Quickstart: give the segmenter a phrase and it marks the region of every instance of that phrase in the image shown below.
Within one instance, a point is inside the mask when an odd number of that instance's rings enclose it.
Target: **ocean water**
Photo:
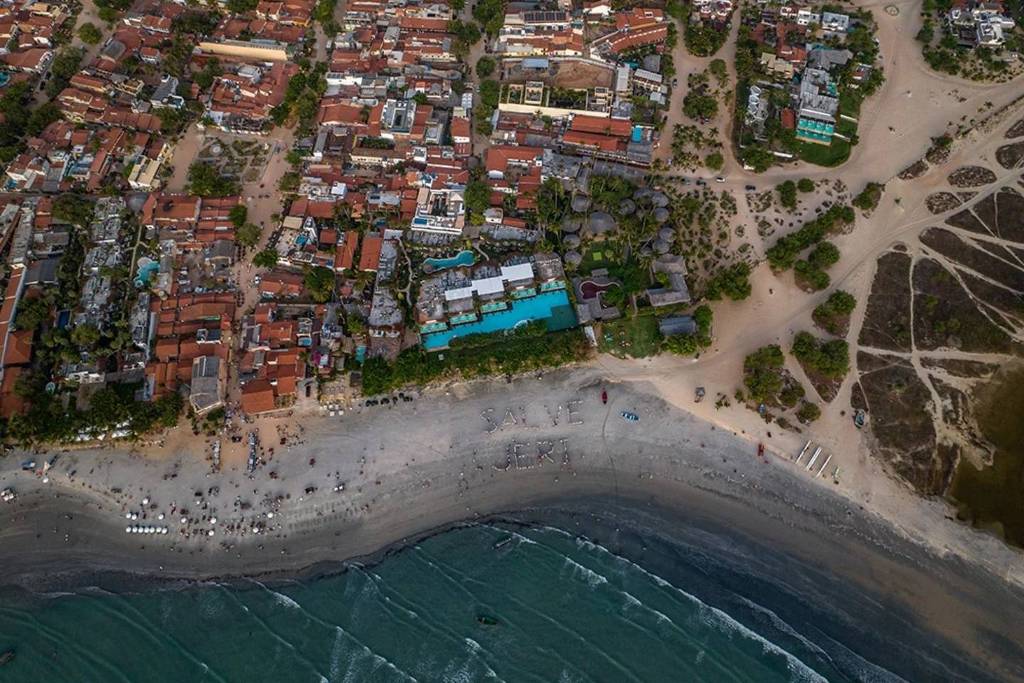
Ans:
[[[562,681],[802,681],[837,680],[838,673],[816,661],[812,650],[779,645],[667,581],[593,543],[555,529],[480,525],[448,531],[392,554],[373,566],[353,565],[340,574],[270,586],[256,581],[120,594],[92,587],[70,594],[51,594],[17,606],[6,600],[0,608],[0,648],[15,648],[16,658],[0,670],[2,681]]]
[[[15,649],[16,659],[0,669],[0,681],[545,681],[960,681],[994,680],[885,599],[831,585],[827,575],[761,549],[741,547],[733,538],[690,528],[675,532],[670,543],[653,533],[635,535],[611,525],[598,532],[609,547],[635,550],[644,558],[637,563],[595,542],[557,528],[505,521],[454,528],[391,552],[372,564],[349,564],[342,570],[300,580],[210,582],[187,586],[142,586],[111,580],[70,592],[0,594],[0,650]]]

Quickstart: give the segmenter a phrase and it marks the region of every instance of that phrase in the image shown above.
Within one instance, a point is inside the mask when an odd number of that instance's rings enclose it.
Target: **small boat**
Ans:
[[[0,667],[9,663],[13,660],[15,656],[15,652],[13,649],[9,649],[0,654]]]
[[[608,398],[607,390],[603,389],[601,395],[602,402],[603,404],[607,404]]]
[[[493,549],[497,550],[503,547],[509,543],[513,540],[513,536],[508,536],[498,541],[493,545]]]
[[[758,446],[757,456],[763,459],[764,457],[765,449],[763,443],[759,443]]]
[[[477,618],[478,623],[485,626],[497,626],[499,623],[497,619],[489,615],[485,614],[479,614]]]

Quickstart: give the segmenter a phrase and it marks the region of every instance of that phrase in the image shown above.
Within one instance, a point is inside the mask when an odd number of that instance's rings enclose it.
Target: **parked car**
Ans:
[[[745,190],[748,192],[755,192],[756,190],[756,186],[749,184],[745,186]]]
[[[723,183],[725,182],[725,178],[721,176],[717,176],[715,179],[715,182],[719,183]]]
[[[632,422],[636,422],[640,419],[637,414],[627,411],[623,411],[619,414],[627,421]]]

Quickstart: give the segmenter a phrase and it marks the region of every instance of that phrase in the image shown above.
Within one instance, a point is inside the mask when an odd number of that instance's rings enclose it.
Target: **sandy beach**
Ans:
[[[370,555],[451,524],[520,511],[544,520],[546,511],[576,501],[622,503],[668,511],[679,518],[709,521],[875,592],[926,620],[936,631],[979,657],[984,649],[979,633],[1000,632],[1024,653],[1012,622],[1024,602],[1021,553],[949,519],[945,505],[903,497],[906,519],[884,519],[891,510],[862,505],[829,479],[814,477],[790,461],[802,444],[793,434],[736,434],[665,403],[650,383],[615,383],[596,368],[581,368],[503,382],[482,382],[439,389],[393,405],[362,408],[339,417],[309,418],[287,424],[293,440],[249,474],[243,461],[232,458],[214,475],[203,453],[180,452],[156,458],[109,450],[61,453],[46,478],[19,469],[23,453],[4,459],[0,485],[15,487],[19,499],[0,508],[0,568],[5,581],[38,590],[75,587],[97,572],[109,571],[172,579],[288,574]],[[128,534],[126,526],[167,526],[168,534]],[[769,448],[764,462],[757,458],[757,438]],[[640,416],[636,423],[621,419],[624,409]],[[608,387],[609,404],[601,404],[601,387]],[[993,670],[1014,665],[993,659]]]

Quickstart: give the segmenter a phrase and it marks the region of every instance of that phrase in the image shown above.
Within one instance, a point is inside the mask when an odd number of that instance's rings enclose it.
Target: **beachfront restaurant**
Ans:
[[[444,281],[439,279],[432,283],[424,283],[417,307],[419,314],[422,343],[429,352],[448,348],[454,338],[510,330],[523,323],[535,320],[545,320],[549,330],[566,329],[575,325],[576,320],[564,285],[548,281],[538,286],[532,263],[527,263],[502,266],[491,275],[462,282],[453,287],[444,287]]]

